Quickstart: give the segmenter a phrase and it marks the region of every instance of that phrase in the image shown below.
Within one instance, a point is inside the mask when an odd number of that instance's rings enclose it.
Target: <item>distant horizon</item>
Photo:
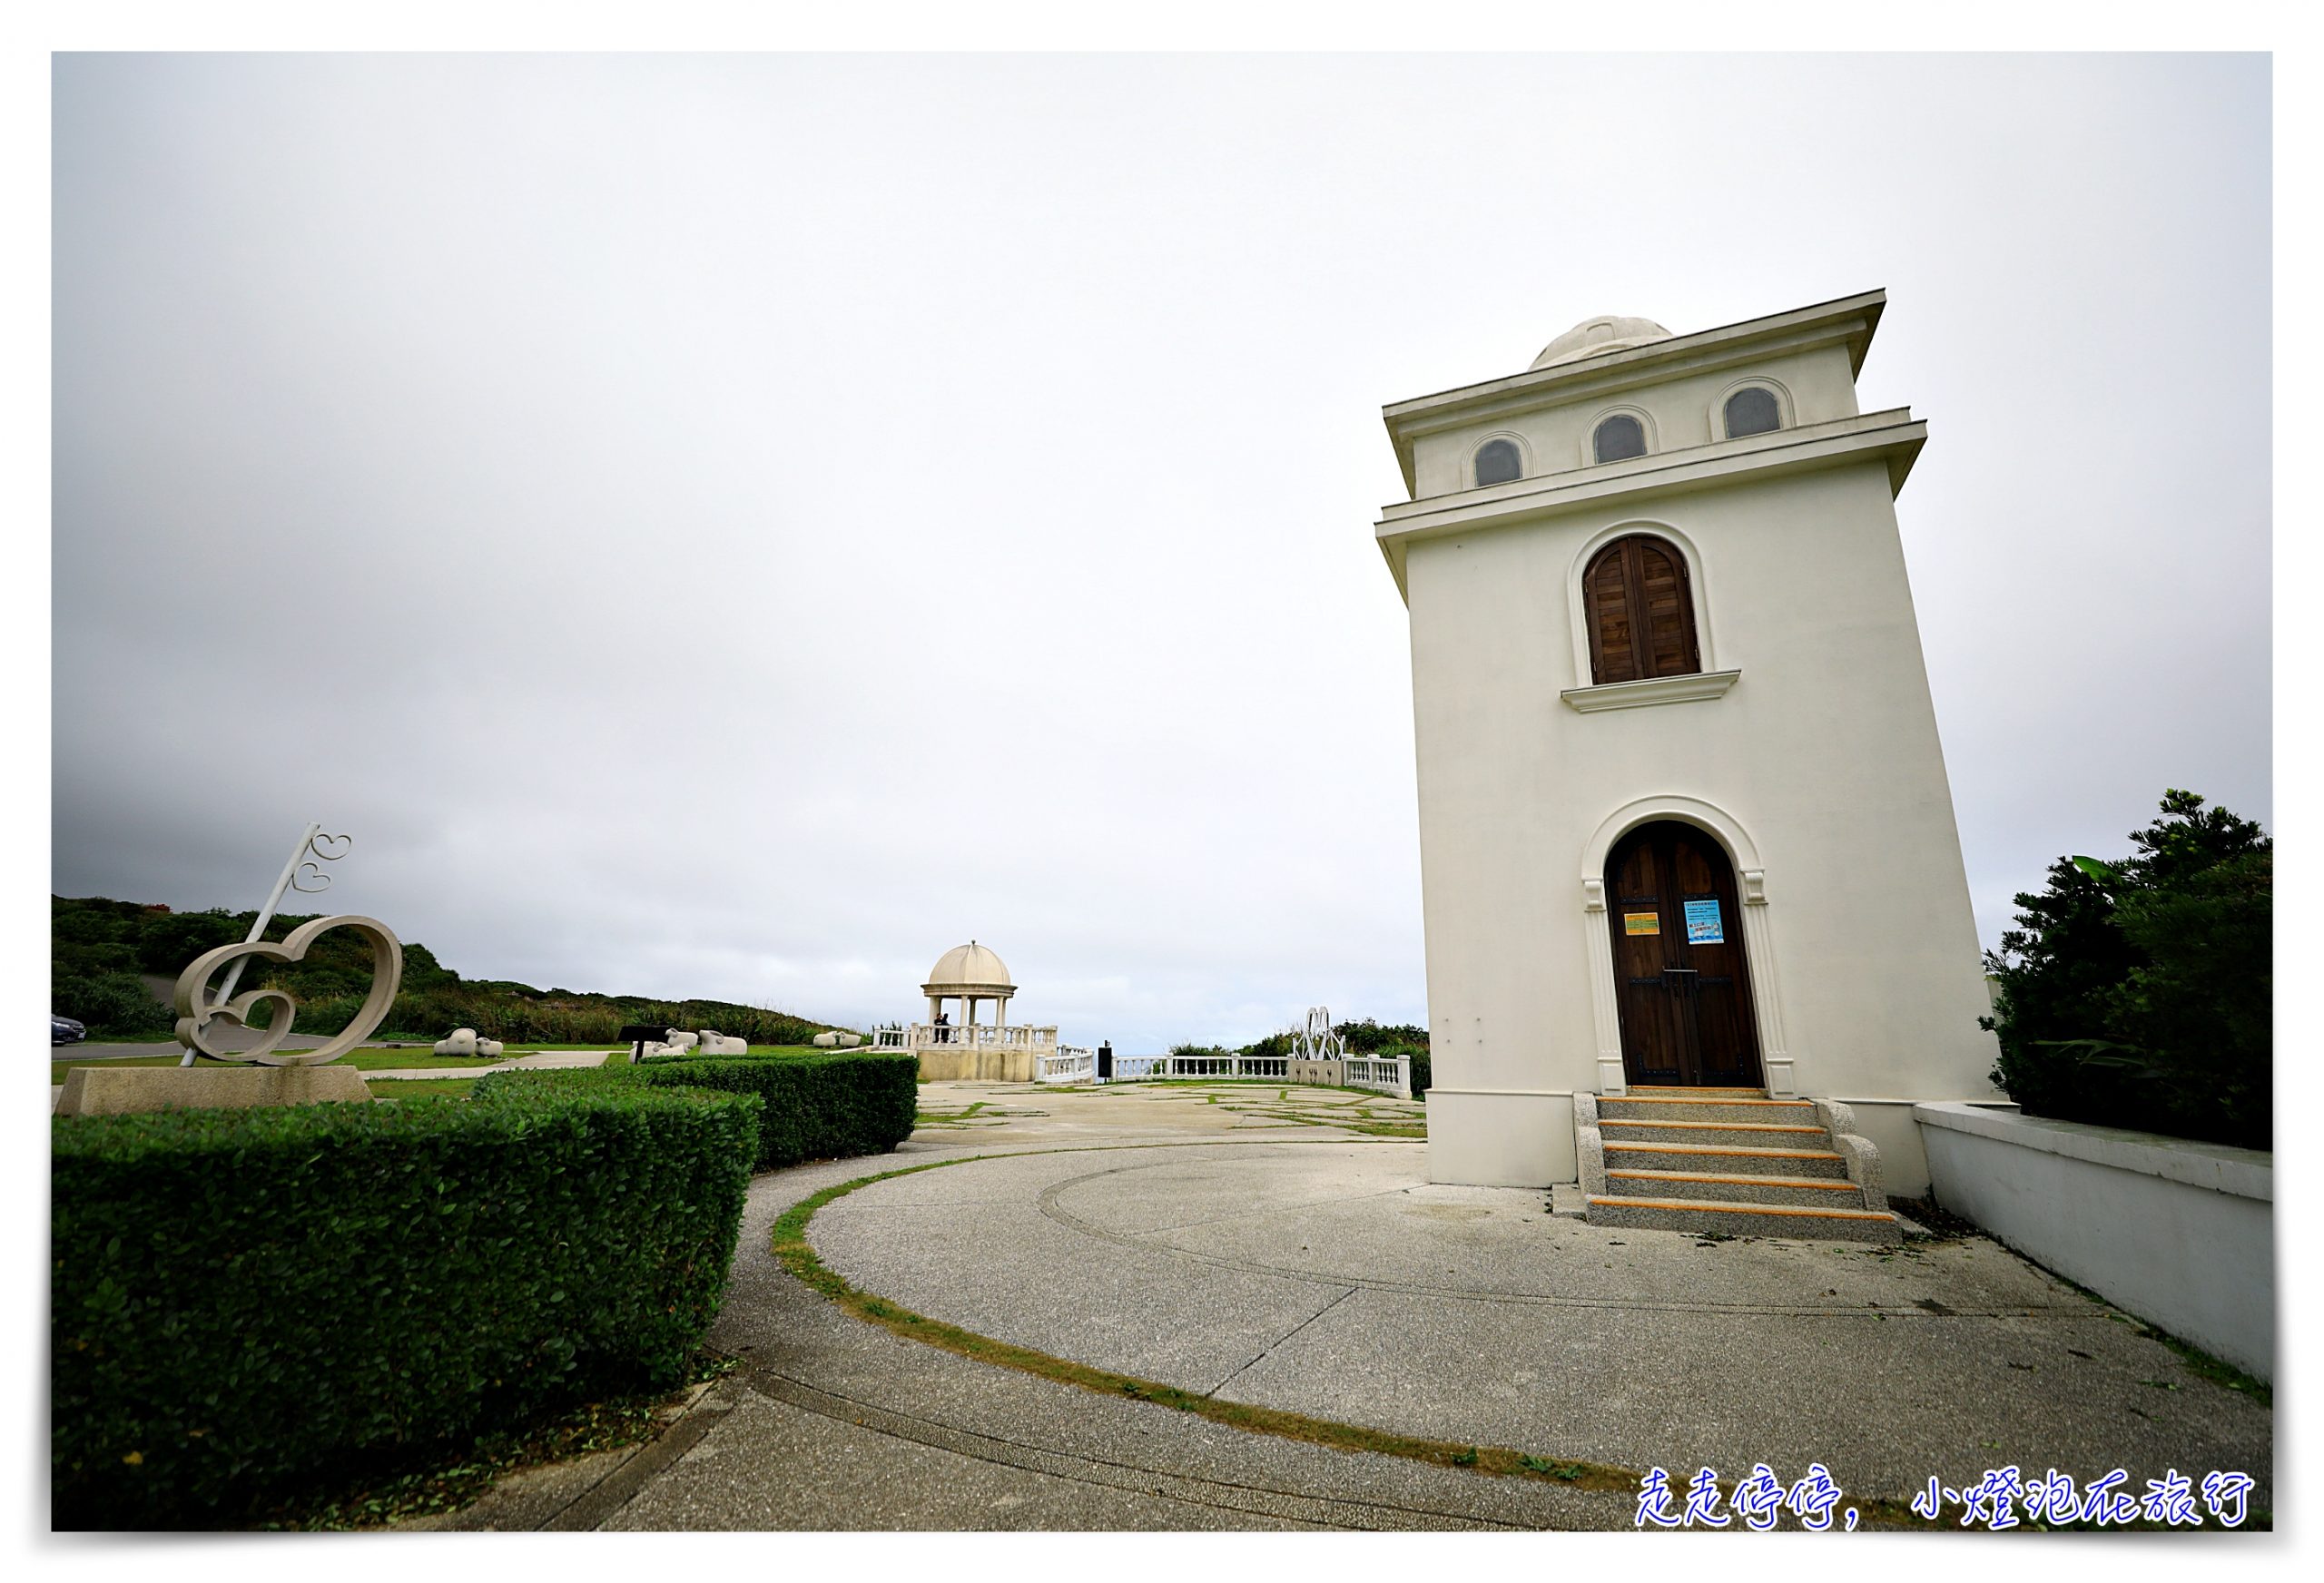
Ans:
[[[911,1025],[916,1018],[909,1012],[888,1014],[861,1024],[840,1022],[796,1007],[713,995],[648,993],[585,988],[551,980],[541,985],[524,979],[481,976],[466,972],[423,939],[409,936],[389,925],[404,947],[423,946],[439,964],[467,984],[508,984],[547,996],[568,995],[676,1004],[718,1004],[737,1006],[862,1034],[885,1024]],[[256,915],[257,905],[237,908],[223,906],[204,907],[139,900],[131,898],[101,896],[69,897],[52,891],[52,900],[77,903],[104,902],[177,914],[211,913],[237,918]],[[1275,1034],[1295,1032],[1304,1023],[1304,1014],[1285,1026],[1241,1038],[1209,1041],[1173,1038],[1168,1045],[1219,1041],[1232,1047],[1250,1044]],[[270,931],[278,924],[334,915],[328,909],[312,912],[280,908],[270,921]],[[1395,1023],[1374,1016],[1344,1016],[1333,1013],[1334,1027],[1349,1023],[1420,1027],[1419,1023]],[[1128,1054],[1167,1054],[1167,1045],[1150,1051],[1124,1051]],[[1094,1037],[1085,1042],[1093,1047],[1107,1040]],[[1023,1019],[1011,1015],[1011,1024],[1021,1024]],[[1062,1042],[1079,1044],[1082,1040],[1068,1039]],[[146,978],[168,976],[147,974]]]

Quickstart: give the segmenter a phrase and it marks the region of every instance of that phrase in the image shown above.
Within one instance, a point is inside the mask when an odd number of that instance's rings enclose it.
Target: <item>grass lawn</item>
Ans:
[[[506,1051],[509,1055],[547,1052],[596,1051],[626,1052],[631,1047],[622,1042],[562,1043],[525,1041],[507,1043]],[[750,1053],[832,1054],[843,1052],[819,1050],[811,1046],[781,1047],[752,1044]],[[381,1034],[375,1037],[373,1042],[419,1042],[423,1047],[432,1046],[433,1040],[420,1040],[417,1035]],[[858,1051],[868,1051],[869,1046],[858,1046]]]
[[[506,1053],[511,1054],[552,1051],[599,1051],[627,1050],[627,1045],[611,1041],[592,1043],[508,1043]],[[432,1048],[433,1044],[445,1036],[428,1037],[414,1034],[383,1033],[373,1036],[372,1044],[389,1043],[417,1044],[423,1052]]]
[[[806,1046],[782,1047],[753,1044],[747,1053],[749,1057],[768,1056],[830,1056],[839,1054],[863,1054],[873,1053],[861,1047],[854,1051],[820,1049]],[[621,1053],[615,1059],[626,1059],[627,1047],[619,1047]],[[543,1048],[555,1048],[560,1047],[537,1047]],[[509,1047],[513,1053],[517,1047],[513,1046]],[[580,1047],[593,1048],[600,1047]],[[524,1047],[528,1049],[536,1047]]]
[[[480,1057],[438,1057],[425,1049],[390,1050],[366,1047],[341,1057],[336,1064],[349,1065],[359,1070],[425,1068],[439,1067],[476,1071],[497,1063]],[[182,1050],[179,1054],[106,1059],[64,1059],[52,1061],[52,1083],[62,1083],[65,1072],[75,1067],[176,1067],[182,1058]],[[521,1053],[512,1048],[507,1054]]]
[[[588,1044],[510,1044],[499,1057],[438,1057],[427,1047],[395,1049],[365,1047],[340,1057],[338,1063],[361,1070],[443,1068],[475,1072],[520,1055],[547,1052],[607,1051],[612,1061],[625,1058],[628,1047]],[[114,1058],[53,1059],[51,1085],[63,1083],[67,1071],[76,1067],[176,1067],[182,1058],[182,1049],[173,1043],[162,1047],[173,1053]],[[807,1056],[834,1054],[810,1047],[753,1047],[751,1053]]]

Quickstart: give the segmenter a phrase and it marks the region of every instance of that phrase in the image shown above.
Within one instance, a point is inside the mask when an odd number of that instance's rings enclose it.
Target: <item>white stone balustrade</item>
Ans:
[[[1039,1057],[1036,1063],[1036,1081],[1044,1084],[1069,1084],[1091,1082],[1095,1075],[1095,1052],[1086,1047],[1060,1047],[1055,1054]]]
[[[1243,1079],[1285,1079],[1289,1075],[1290,1058],[1279,1057],[1154,1055],[1150,1056],[1117,1056],[1109,1081],[1213,1078]],[[1403,1076],[1404,1062],[1398,1058],[1366,1061],[1365,1082],[1359,1084],[1350,1079],[1351,1086],[1372,1087],[1409,1095]]]
[[[905,1042],[900,1047],[911,1049],[1000,1051],[1039,1056],[1054,1053],[1058,1047],[1058,1029],[1053,1027],[1045,1027],[914,1023],[905,1030]]]
[[[1401,1057],[1391,1057],[1350,1056],[1344,1058],[1344,1082],[1348,1086],[1384,1092],[1407,1099],[1411,1096],[1408,1058]]]

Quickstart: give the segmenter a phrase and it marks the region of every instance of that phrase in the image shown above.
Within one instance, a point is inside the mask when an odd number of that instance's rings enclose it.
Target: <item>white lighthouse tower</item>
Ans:
[[[1995,1098],[1979,950],[1894,506],[1926,435],[1907,408],[1860,413],[1854,383],[1886,303],[1878,291],[1682,336],[1640,318],[1592,318],[1551,342],[1528,370],[1384,408],[1411,499],[1384,509],[1375,534],[1410,614],[1433,1087],[1428,1104],[1430,1175],[1438,1182],[1532,1185],[1590,1178],[1595,1139],[1577,1120],[1640,1093],[1770,1100],[1874,1143],[1892,1191],[1925,1191],[1926,1168],[1909,1106],[1917,1100]]]

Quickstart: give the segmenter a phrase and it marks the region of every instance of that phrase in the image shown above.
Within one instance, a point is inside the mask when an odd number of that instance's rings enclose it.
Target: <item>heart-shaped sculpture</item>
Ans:
[[[222,946],[196,958],[181,974],[175,985],[176,1037],[185,1047],[222,1061],[281,1066],[325,1065],[361,1045],[386,1018],[399,987],[402,960],[400,943],[384,925],[369,917],[341,915],[319,919],[293,929],[281,943],[248,942]],[[371,942],[376,974],[368,996],[354,1019],[340,1034],[314,1050],[275,1053],[291,1028],[295,1003],[280,990],[256,989],[222,1003],[209,1000],[209,979],[235,958],[248,956],[269,961],[295,962],[303,959],[311,942],[321,934],[337,928],[351,929]],[[249,1050],[231,1051],[214,1048],[204,1037],[212,1022],[222,1019],[247,1027],[250,1011],[263,998],[281,1002],[281,1007],[260,1046]]]

